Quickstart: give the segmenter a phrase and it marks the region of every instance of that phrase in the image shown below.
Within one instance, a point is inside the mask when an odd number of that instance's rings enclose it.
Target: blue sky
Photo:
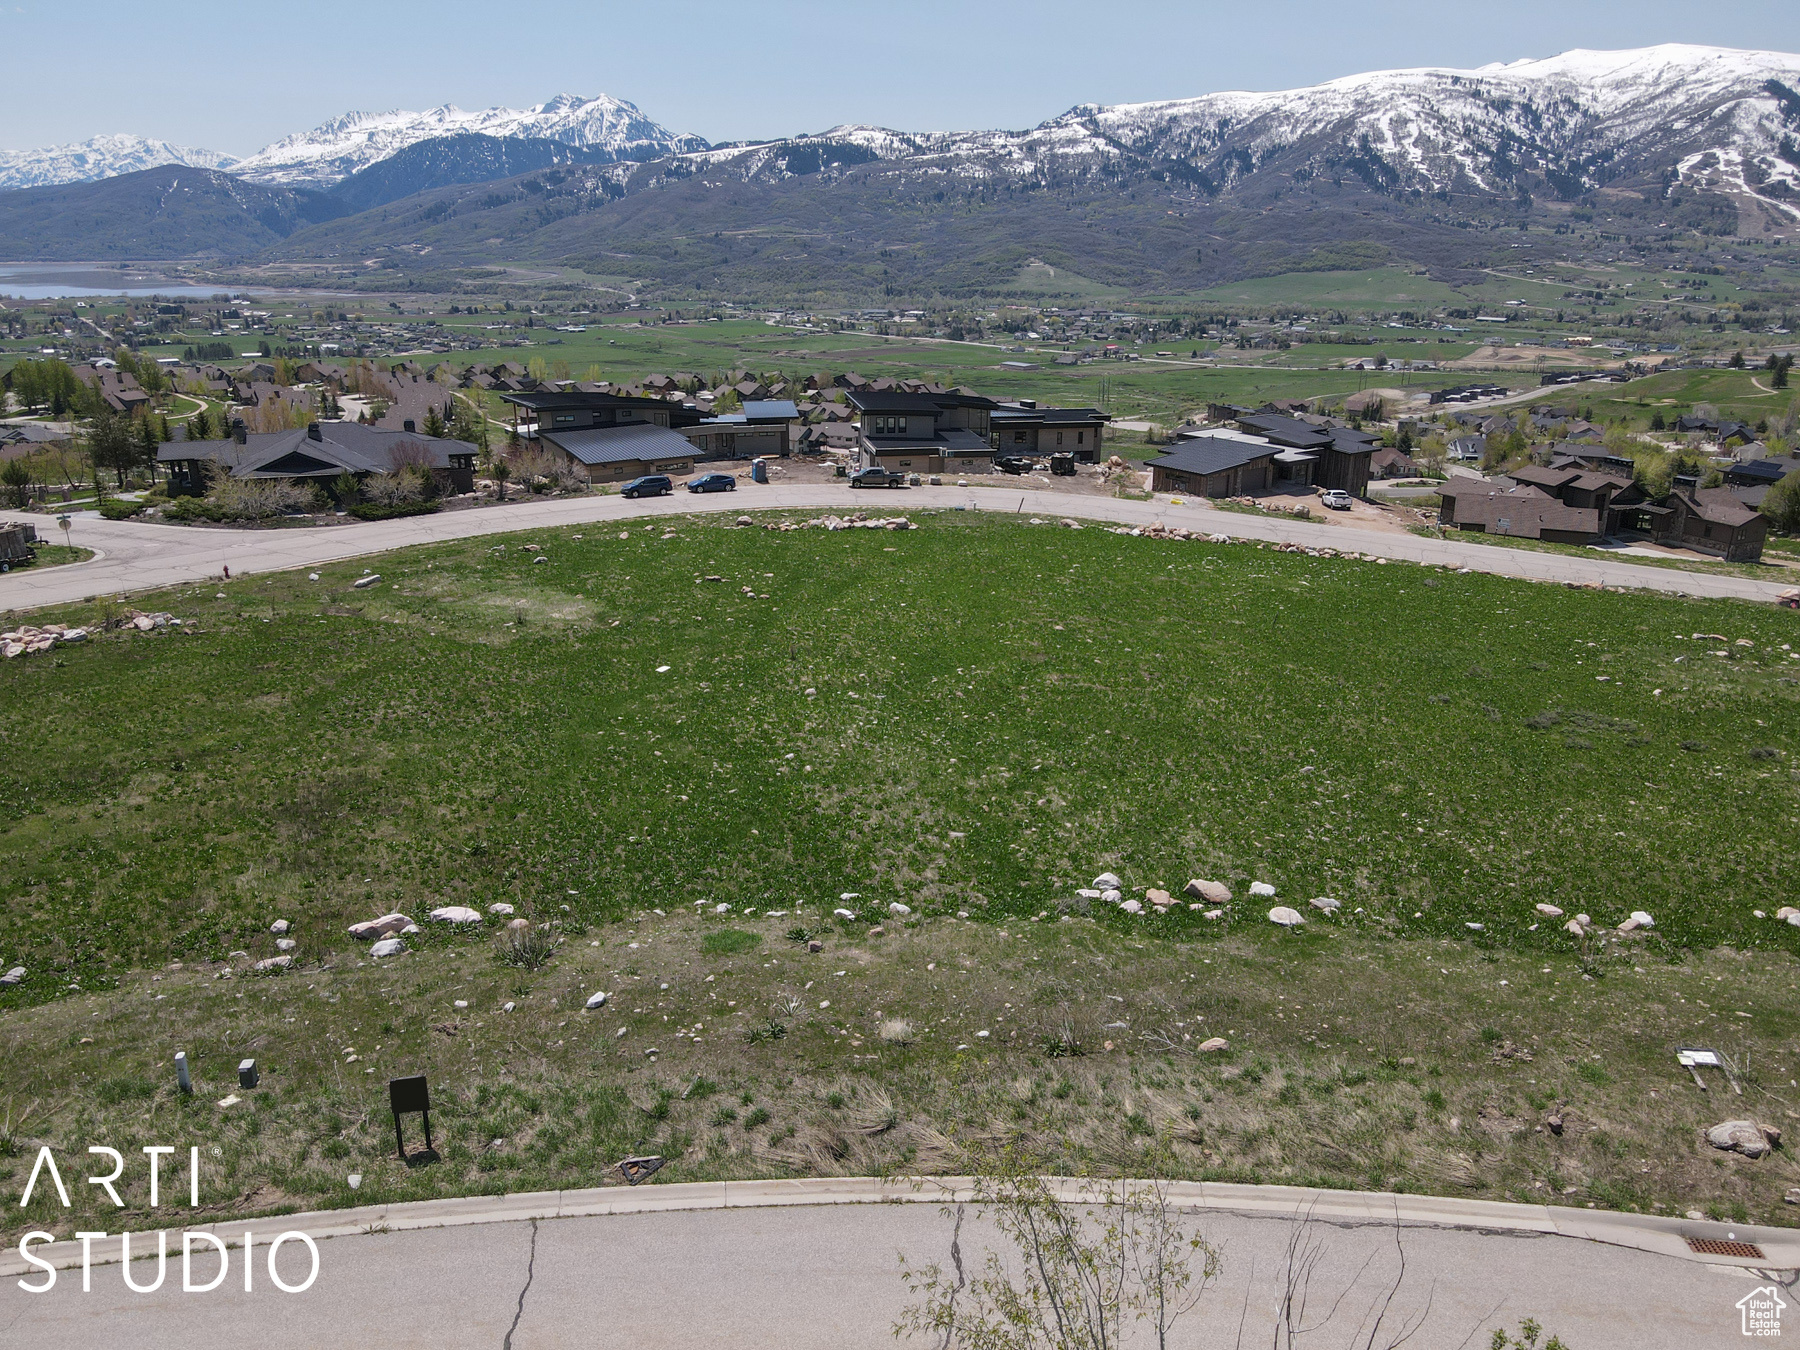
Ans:
[[[0,0],[0,39],[11,58],[0,147],[20,150],[128,131],[242,155],[350,109],[528,106],[561,91],[627,98],[665,126],[715,141],[776,137],[858,120],[915,131],[1029,126],[1079,103],[1142,101],[1230,89],[1285,89],[1366,70],[1419,65],[1473,66],[1583,47],[1616,48],[1675,42],[1800,51],[1800,5],[1790,0],[1631,0],[1493,0],[1485,5],[1407,0],[1189,0],[914,0],[910,3],[668,0],[630,5],[610,0],[439,0],[435,3],[316,0],[295,4]]]

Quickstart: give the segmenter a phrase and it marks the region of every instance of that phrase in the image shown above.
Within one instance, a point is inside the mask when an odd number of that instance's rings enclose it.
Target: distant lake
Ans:
[[[0,296],[34,300],[68,297],[144,297],[158,295],[209,295],[225,293],[223,288],[166,278],[152,270],[140,268],[117,269],[94,265],[26,264],[0,264]]]

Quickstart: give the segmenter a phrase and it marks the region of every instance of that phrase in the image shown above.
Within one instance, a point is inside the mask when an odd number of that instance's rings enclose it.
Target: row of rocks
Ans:
[[[1561,926],[1573,936],[1584,938],[1597,931],[1602,931],[1590,916],[1584,913],[1578,913]],[[1617,926],[1617,933],[1627,933],[1654,927],[1654,918],[1647,912],[1640,910],[1631,912],[1628,918]],[[1549,903],[1539,903],[1534,906],[1537,913],[1549,919],[1559,919],[1564,917],[1565,911],[1559,907]]]
[[[0,655],[8,659],[48,651],[58,645],[77,643],[89,638],[93,630],[89,627],[53,623],[40,626],[22,625],[16,629],[0,633]],[[183,621],[166,612],[148,613],[131,609],[125,616],[106,621],[102,628],[147,632],[171,626],[181,627]]]
[[[28,625],[0,634],[0,654],[8,659],[48,651],[60,643],[74,643],[86,640],[90,634],[89,629],[59,624],[51,624],[41,627]]]

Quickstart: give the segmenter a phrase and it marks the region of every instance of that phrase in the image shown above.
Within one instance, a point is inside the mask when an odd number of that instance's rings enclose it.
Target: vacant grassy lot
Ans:
[[[1177,1139],[1192,1174],[1427,1189],[1779,1215],[1793,1167],[1715,1157],[1693,1131],[1733,1113],[1781,1120],[1791,1105],[1799,930],[1752,916],[1793,900],[1799,616],[1775,609],[1616,594],[940,513],[910,532],[774,532],[682,518],[622,532],[592,526],[462,543],[146,600],[190,622],[0,666],[0,964],[31,972],[0,999],[0,1190],[21,1184],[34,1142],[215,1141],[239,1209],[349,1201],[348,1171],[371,1177],[358,1199],[589,1182],[634,1147],[679,1155],[670,1177],[956,1165],[960,1149],[1019,1130],[1066,1148],[1072,1165],[1126,1168],[1151,1135]],[[344,925],[387,911],[503,901],[559,925],[565,943],[542,970],[502,965],[487,934],[429,931],[395,962],[371,963]],[[1108,867],[1134,889],[1216,876],[1238,891],[1223,920],[1084,912],[1072,893]],[[388,1165],[382,1079],[420,1067],[433,1074],[443,1166]],[[1672,1064],[1672,1046],[1693,1039],[1733,1052],[1749,1097],[1702,1097]],[[1650,934],[1578,943],[1531,910],[1542,900],[1614,925],[1638,907],[1656,915]],[[1335,895],[1343,915],[1280,934],[1246,891],[1270,880],[1289,904]],[[300,964],[280,978],[247,975],[289,919]],[[217,1108],[246,1054],[269,1074],[249,1103]],[[203,1093],[181,1104],[166,1084],[175,1047],[193,1056]],[[1212,1034],[1233,1041],[1223,1058],[1192,1054]],[[580,1010],[594,988],[614,991],[606,1011]]]

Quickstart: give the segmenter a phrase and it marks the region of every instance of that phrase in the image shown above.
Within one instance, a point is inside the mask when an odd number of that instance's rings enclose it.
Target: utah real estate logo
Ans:
[[[1740,1310],[1742,1334],[1747,1337],[1774,1338],[1781,1335],[1780,1316],[1786,1305],[1775,1286],[1763,1286],[1753,1291],[1738,1301],[1736,1307]]]

